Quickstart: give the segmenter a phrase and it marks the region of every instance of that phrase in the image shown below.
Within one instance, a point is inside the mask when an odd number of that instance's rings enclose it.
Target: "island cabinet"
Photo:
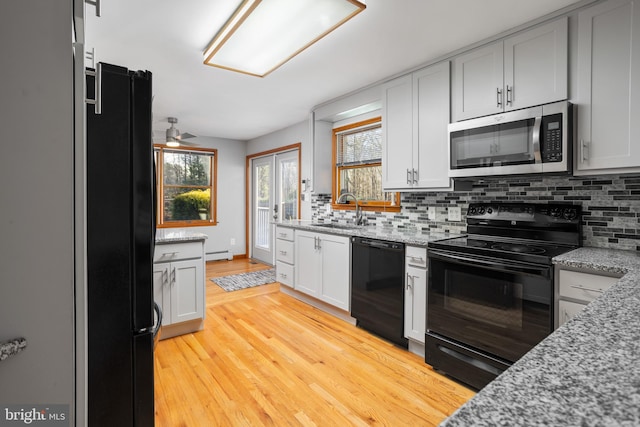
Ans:
[[[294,257],[294,230],[290,228],[276,226],[276,278],[281,284],[292,288],[294,287],[294,274],[295,270]]]
[[[574,175],[633,172],[640,172],[640,120],[640,17],[640,1],[628,0],[610,0],[581,11],[578,16],[578,92],[575,102],[577,106],[577,132],[574,168]]]
[[[582,269],[570,269],[566,267],[560,267],[556,266],[556,284],[557,289],[555,327],[558,327],[565,323],[577,314],[589,303],[601,295],[605,291],[619,280],[620,275],[605,274],[594,270]]]
[[[382,167],[383,171],[383,190],[388,191],[413,191],[422,189],[437,190],[450,190],[451,184],[448,174],[448,139],[447,126],[449,122],[449,96],[450,64],[446,61],[423,69],[388,82],[382,86],[383,109],[382,113],[383,149]]]
[[[404,336],[409,339],[409,350],[424,356],[424,347],[426,327],[427,297],[427,249],[422,247],[406,246],[405,253],[405,271],[406,275],[405,279],[404,320]]]
[[[204,241],[189,241],[179,243],[157,244],[155,248],[153,272],[154,294],[154,300],[161,308],[163,316],[162,322],[161,339],[199,330],[203,328],[205,297]]]
[[[564,17],[489,45],[481,47],[455,57],[452,66],[452,122],[499,113],[566,99],[568,95],[568,18]]]
[[[295,230],[295,290],[306,294],[345,311],[349,311],[350,289],[350,242],[348,237],[328,234],[311,232],[303,230]]]

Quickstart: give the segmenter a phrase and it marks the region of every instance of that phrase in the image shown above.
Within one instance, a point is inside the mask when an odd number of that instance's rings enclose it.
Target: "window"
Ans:
[[[174,227],[216,225],[216,180],[217,150],[194,148],[185,149],[162,146],[155,146],[155,156],[157,179],[157,221],[159,227]]]
[[[384,192],[382,188],[382,138],[381,119],[380,117],[333,129],[333,141],[335,165],[334,170],[334,181],[332,199],[333,209],[352,209],[355,204],[352,198],[340,201],[345,203],[337,204],[335,203],[340,194],[347,192],[354,194],[364,210],[373,210],[382,207],[386,210],[399,210],[399,194]]]

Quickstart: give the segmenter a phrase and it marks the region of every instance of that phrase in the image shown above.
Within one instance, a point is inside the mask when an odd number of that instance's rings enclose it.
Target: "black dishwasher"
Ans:
[[[352,237],[351,308],[351,316],[357,319],[357,325],[362,328],[405,348],[409,347],[408,342],[404,335],[404,260],[405,251],[404,244],[360,237]]]

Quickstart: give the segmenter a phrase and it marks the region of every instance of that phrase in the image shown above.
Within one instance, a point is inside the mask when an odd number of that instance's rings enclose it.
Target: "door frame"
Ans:
[[[300,217],[301,199],[301,158],[302,144],[299,142],[297,143],[268,150],[246,156],[245,177],[245,252],[248,258],[252,257],[251,249],[253,246],[253,236],[251,232],[252,216],[252,211],[251,206],[252,200],[252,181],[253,177],[252,164],[253,159],[281,153],[288,151],[297,150],[298,156],[298,210],[298,217]]]

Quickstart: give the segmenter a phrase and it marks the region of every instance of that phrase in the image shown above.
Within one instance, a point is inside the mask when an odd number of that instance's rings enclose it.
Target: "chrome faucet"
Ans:
[[[358,199],[354,194],[349,192],[345,192],[340,195],[336,201],[336,203],[341,203],[342,199],[347,197],[349,196],[353,198],[355,202],[355,210],[356,214],[355,223],[357,225],[361,225],[364,223],[364,219],[362,213],[361,208],[360,208]]]

